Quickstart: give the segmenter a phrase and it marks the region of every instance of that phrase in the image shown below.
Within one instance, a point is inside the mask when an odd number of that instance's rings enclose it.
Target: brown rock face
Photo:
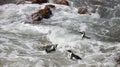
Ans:
[[[120,57],[118,58],[115,59],[115,60],[117,64],[120,64]]]
[[[10,3],[15,4],[22,1],[22,2],[26,0],[0,0],[0,5],[8,4],[12,4]]]
[[[33,23],[37,23],[35,22],[37,21],[41,21],[43,18],[48,19],[52,16],[52,11],[50,10],[50,6],[48,5],[46,5],[44,9],[42,9],[37,12],[33,14],[32,13],[32,17]],[[53,7],[53,6],[52,5],[52,7]],[[39,23],[40,23],[41,22],[39,22]]]
[[[115,61],[118,62],[116,63],[120,64],[120,59]]]
[[[55,6],[50,4],[48,5],[46,5],[46,7],[51,8],[55,8]]]
[[[49,7],[46,6],[44,9],[39,10],[39,12],[43,18],[47,19],[51,17],[52,13],[52,12]]]
[[[60,0],[62,1],[57,1],[54,3],[58,4],[65,5],[69,6],[69,2],[66,0]]]
[[[36,21],[41,21],[43,18],[39,12],[35,12],[37,13],[32,14],[32,23],[39,23]]]
[[[88,14],[89,12],[87,8],[80,8],[79,10],[78,8],[78,13],[81,14]]]
[[[94,5],[102,5],[103,3],[104,2],[96,1],[90,1],[89,4]]]
[[[32,0],[32,3],[42,4],[43,3],[47,3],[49,1],[47,0]]]

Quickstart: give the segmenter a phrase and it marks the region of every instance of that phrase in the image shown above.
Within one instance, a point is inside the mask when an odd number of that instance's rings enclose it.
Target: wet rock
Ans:
[[[59,0],[58,2],[58,0],[54,2],[57,4],[65,5],[69,6],[69,2],[66,0]]]
[[[32,18],[33,22],[31,23],[41,23],[36,21],[41,21],[43,18],[48,19],[52,16],[52,10],[51,12],[50,7],[53,7],[53,5],[46,5],[44,9],[42,9],[37,12],[33,14],[32,13]]]
[[[0,5],[8,4],[12,4],[10,3],[15,4],[18,2],[23,1],[24,0],[0,0]]]
[[[32,23],[34,24],[34,23],[40,23],[41,20],[43,19],[42,15],[39,12],[36,12],[36,13],[32,14]],[[39,22],[38,22],[39,21]]]
[[[89,1],[89,4],[94,5],[102,5],[104,3],[100,1]]]
[[[88,9],[86,8],[79,8],[78,11],[79,14],[89,14],[90,13]]]
[[[47,19],[51,17],[52,13],[52,12],[48,6],[47,6],[43,9],[39,10],[39,12],[43,18]]]
[[[46,6],[46,7],[51,8],[55,8],[55,6],[51,4],[47,5]]]
[[[120,64],[120,56],[116,58],[115,59],[116,63],[119,64]]]
[[[22,4],[31,4],[32,3],[31,0],[20,0],[22,1],[17,1],[16,5],[17,3],[17,5]]]
[[[33,4],[34,3],[40,4],[44,3],[48,3],[48,0],[31,0]]]

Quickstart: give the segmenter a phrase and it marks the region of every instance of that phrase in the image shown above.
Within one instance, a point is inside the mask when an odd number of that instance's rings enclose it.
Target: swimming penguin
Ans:
[[[48,53],[55,51],[56,51],[56,50],[58,44],[54,45],[52,45],[48,50],[48,48],[44,50]]]
[[[70,54],[71,52],[70,57],[70,59],[75,59],[82,60],[82,58],[77,55],[74,54],[71,50],[67,50]]]
[[[84,31],[82,32],[78,32],[82,34],[82,39],[85,38],[90,39],[90,37],[86,36],[85,32]]]

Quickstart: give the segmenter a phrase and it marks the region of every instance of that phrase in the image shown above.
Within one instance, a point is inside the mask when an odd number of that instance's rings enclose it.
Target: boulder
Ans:
[[[32,14],[32,23],[40,23],[41,20],[43,19],[42,15],[39,12],[36,12],[36,13]],[[39,22],[38,22],[39,21]]]
[[[59,0],[58,2],[58,0],[54,2],[57,4],[65,5],[69,6],[69,2],[66,0]]]
[[[40,4],[44,3],[48,3],[48,0],[31,0],[33,4],[34,3]]]
[[[100,1],[89,1],[89,4],[94,5],[102,5],[104,3]]]
[[[89,10],[86,8],[79,8],[78,11],[79,14],[89,14]]]
[[[40,23],[41,19],[42,21],[43,18],[48,19],[52,16],[52,11],[49,9],[54,6],[50,5],[52,6],[46,5],[44,9],[42,9],[37,12],[32,14],[32,20],[33,22],[31,23]],[[39,22],[35,22],[38,21],[39,21]]]
[[[46,6],[46,7],[51,8],[55,8],[55,6],[51,4],[47,5]]]
[[[116,63],[119,64],[120,64],[120,56],[116,58],[115,59]]]
[[[52,13],[52,12],[48,6],[45,6],[45,8],[40,10],[39,11],[39,12],[43,18],[47,19],[51,17]]]
[[[22,2],[26,0],[0,0],[0,5],[9,4],[15,4],[22,1]]]

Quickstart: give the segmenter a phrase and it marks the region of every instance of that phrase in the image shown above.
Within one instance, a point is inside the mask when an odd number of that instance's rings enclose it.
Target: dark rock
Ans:
[[[44,3],[48,3],[48,0],[31,0],[33,4],[34,3],[40,4]]]
[[[32,23],[38,23],[38,20],[40,24],[40,22],[43,18],[41,14],[39,12],[35,12],[37,13],[32,14]]]
[[[51,12],[50,7],[54,7],[51,5],[46,5],[44,9],[42,9],[37,12],[33,14],[32,13],[32,17],[33,23],[37,23],[36,22],[37,21],[41,21],[43,18],[47,19],[51,17],[52,15],[52,10]],[[38,23],[39,23],[41,22],[37,22]]]
[[[40,14],[37,12],[33,14],[32,17],[33,21],[41,20],[42,18],[41,14]]]
[[[51,4],[47,5],[46,6],[46,7],[51,8],[55,8],[55,6]]]
[[[0,5],[8,4],[12,4],[10,3],[15,4],[18,2],[23,1],[24,0],[0,0]]]
[[[89,4],[94,5],[103,5],[104,3],[100,1],[89,1]]]
[[[66,0],[60,0],[62,1],[57,1],[54,3],[58,4],[65,5],[69,6],[69,2]]]
[[[78,11],[79,14],[89,14],[89,10],[86,8],[79,8]]]
[[[51,17],[52,13],[52,12],[49,7],[46,6],[44,9],[39,10],[39,12],[43,18],[47,19]]]
[[[120,64],[120,56],[117,58],[115,58],[116,63],[119,64]]]

